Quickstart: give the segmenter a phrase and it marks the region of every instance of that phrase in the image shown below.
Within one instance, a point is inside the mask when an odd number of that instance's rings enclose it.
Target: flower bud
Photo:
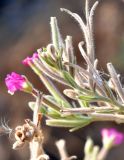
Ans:
[[[34,60],[39,58],[38,55],[38,54],[39,53],[35,52],[32,57],[29,57],[25,58],[22,62],[25,66],[30,66],[33,62]]]
[[[84,151],[86,155],[91,153],[93,151],[94,143],[93,145],[93,140],[90,138],[88,138],[85,144]]]
[[[47,47],[47,51],[52,60],[55,61],[57,60],[57,56],[56,58],[57,52],[56,54],[55,48],[53,44],[49,44]]]
[[[78,95],[74,90],[70,89],[65,89],[63,92],[66,96],[72,99],[76,100],[78,97]]]

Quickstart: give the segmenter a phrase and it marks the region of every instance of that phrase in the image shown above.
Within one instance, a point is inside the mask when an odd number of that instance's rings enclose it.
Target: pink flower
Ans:
[[[12,72],[12,73],[7,75],[5,79],[5,83],[8,89],[8,93],[12,94],[13,95],[15,91],[19,90],[27,92],[31,92],[32,90],[32,86],[29,82],[25,76],[18,74],[14,72]]]
[[[124,140],[124,134],[120,132],[113,128],[108,129],[106,128],[105,128],[101,130],[102,140],[103,138],[103,143],[109,143],[110,140],[113,145],[117,145],[121,144]]]
[[[23,60],[22,63],[27,66],[29,66],[32,62],[33,64],[33,60],[40,58],[38,57],[38,53],[36,52],[35,52],[32,57],[28,57]]]

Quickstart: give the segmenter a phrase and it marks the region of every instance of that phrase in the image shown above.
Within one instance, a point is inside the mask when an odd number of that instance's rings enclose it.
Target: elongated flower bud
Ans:
[[[57,54],[55,50],[55,48],[53,44],[49,44],[47,47],[47,51],[52,60],[55,61],[57,60],[56,54]]]
[[[77,100],[78,96],[78,95],[74,90],[70,89],[65,89],[63,92],[66,96],[72,99]]]
[[[93,145],[93,140],[90,138],[88,138],[85,144],[84,151],[86,155],[90,154],[93,150],[94,144]]]

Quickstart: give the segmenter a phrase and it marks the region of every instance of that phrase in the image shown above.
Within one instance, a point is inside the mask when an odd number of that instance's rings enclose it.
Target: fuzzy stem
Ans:
[[[56,145],[60,155],[60,160],[70,160],[77,159],[77,157],[75,156],[71,156],[69,157],[66,149],[65,140],[62,139],[58,141],[57,140]]]
[[[46,155],[44,151],[42,146],[43,144],[43,137],[40,125],[41,117],[41,115],[39,116],[38,117],[40,104],[42,97],[42,95],[39,91],[38,94],[36,98],[36,102],[33,114],[33,125],[37,126],[36,127],[36,137],[35,134],[32,140],[31,140],[29,144],[30,148],[30,158],[31,156],[30,160],[43,160],[47,159],[45,160],[49,159],[49,156]]]
[[[39,108],[42,96],[43,95],[39,92],[37,97],[34,109],[33,117],[33,121],[35,125],[37,125],[38,119]]]
[[[40,140],[36,141],[34,140],[30,142],[30,153],[31,157],[30,160],[38,160],[38,158],[42,155],[44,155],[44,151],[42,147],[42,142]],[[43,160],[46,158],[43,158],[39,160]]]
[[[119,124],[122,123],[124,123],[124,115],[116,114],[109,114],[101,113],[103,114],[99,113],[92,113],[88,115],[91,116],[92,116],[94,122],[95,121],[114,121]]]
[[[56,17],[51,17],[50,24],[51,25],[52,39],[53,44],[59,55],[60,51],[61,47],[62,49],[63,43],[60,33],[59,28],[58,26]]]
[[[66,112],[69,113],[69,112],[77,114],[76,113],[78,114],[81,113],[85,114],[86,112],[86,114],[96,112],[103,112],[107,110],[115,110],[113,107],[101,106],[103,107],[97,107],[83,108],[79,108],[67,109],[63,109],[62,112],[66,114]],[[117,112],[119,110],[117,109],[116,109]]]
[[[97,157],[97,160],[104,160],[105,159],[107,155],[109,150],[108,150],[105,148],[103,146],[99,153]]]
[[[43,70],[39,70],[41,69],[41,65],[38,63],[40,62],[35,60],[33,65],[32,63],[30,66],[32,69],[39,77],[48,90],[54,97],[59,104],[65,106],[66,107],[70,107],[70,104],[68,102],[56,87],[53,83],[42,71]]]
[[[108,62],[107,67],[112,79],[112,81],[114,84],[116,90],[123,103],[124,103],[124,93],[121,83],[115,70],[112,64],[110,62],[109,64]]]
[[[46,95],[43,95],[42,99],[43,97],[42,102],[42,104],[46,106],[50,107],[58,111],[60,111],[60,109],[63,109],[61,107],[49,100],[44,96]],[[38,92],[35,88],[32,93],[33,97],[35,97],[36,99]]]
[[[92,121],[115,121],[117,123],[124,123],[124,115],[117,114],[105,113],[98,113],[94,111],[92,113],[92,110],[88,109],[90,110],[86,109],[82,109],[81,107],[80,111],[75,110],[75,111],[72,109],[66,110],[62,110],[63,114],[64,112],[70,114],[68,115],[78,114],[76,113],[81,114],[87,114],[87,115],[92,117]],[[107,111],[107,106],[106,109]]]
[[[58,141],[57,140],[56,145],[58,150],[61,158],[61,160],[67,159],[68,156],[65,145],[65,141],[62,139]]]

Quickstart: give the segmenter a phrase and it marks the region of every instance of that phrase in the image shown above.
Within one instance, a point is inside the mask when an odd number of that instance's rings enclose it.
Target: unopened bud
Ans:
[[[54,45],[53,44],[49,44],[47,47],[47,51],[49,55],[53,60],[54,61],[56,61],[56,57],[57,59],[56,54],[57,56]]]
[[[78,95],[74,90],[70,89],[65,89],[63,92],[66,96],[72,99],[76,100],[78,96]]]
[[[85,144],[84,151],[86,155],[91,153],[92,152],[94,144],[93,146],[93,140],[90,138],[88,138]]]

